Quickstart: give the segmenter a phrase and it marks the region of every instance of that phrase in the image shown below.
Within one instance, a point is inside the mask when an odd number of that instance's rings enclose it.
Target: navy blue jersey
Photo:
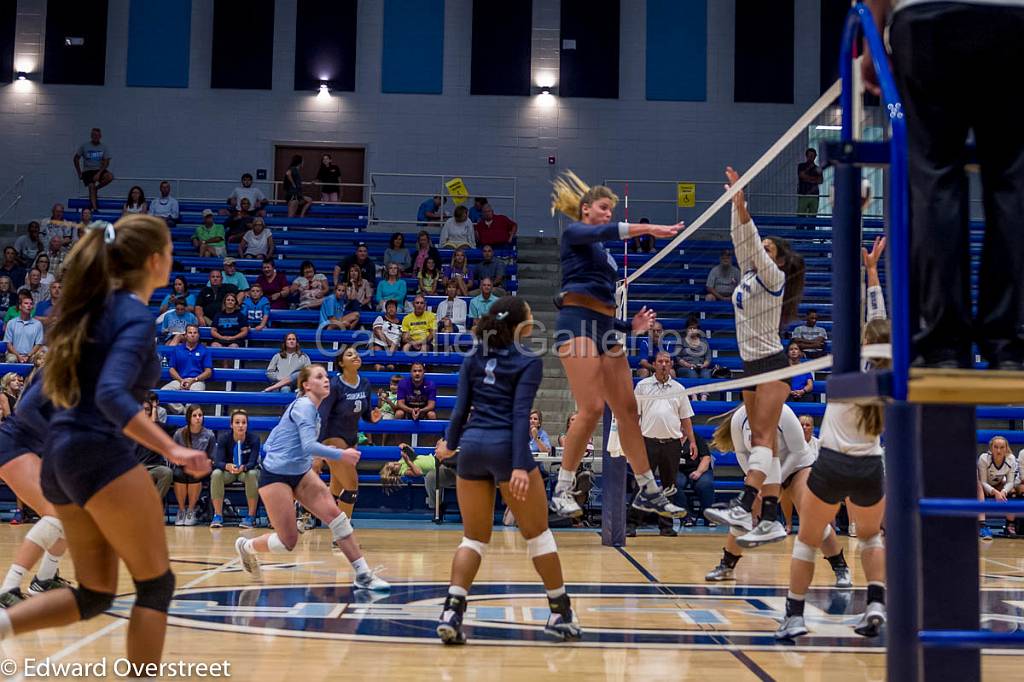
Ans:
[[[370,383],[364,378],[360,378],[357,385],[353,387],[344,382],[341,375],[335,375],[330,382],[331,388],[329,394],[322,402],[318,410],[322,421],[320,439],[342,437],[349,446],[355,446],[358,433],[359,418],[369,421],[372,412],[371,399],[372,393]]]
[[[542,378],[542,358],[525,355],[515,348],[498,349],[484,355],[481,345],[463,360],[459,375],[457,402],[452,412],[446,436],[448,447],[453,450],[458,447],[465,430],[485,430],[489,439],[498,440],[502,431],[511,436],[513,469],[529,469],[533,462],[530,446],[529,415]]]
[[[17,404],[18,410],[0,424],[0,433],[7,436],[15,443],[41,456],[49,420],[53,413],[52,406],[42,390],[42,375],[34,378],[25,388]]]
[[[76,406],[55,412],[50,424],[54,431],[106,434],[122,439],[122,429],[141,409],[141,402],[145,395],[156,383],[160,375],[160,363],[156,352],[154,319],[147,306],[132,293],[122,290],[112,295],[105,304],[103,311],[92,320],[86,341],[82,345],[77,370],[81,396]]]
[[[618,223],[595,226],[574,221],[563,231],[560,251],[562,274],[562,291],[586,294],[609,305],[615,305],[615,284],[618,278],[617,263],[604,246],[602,242],[618,239],[624,239],[629,234],[625,223]]]

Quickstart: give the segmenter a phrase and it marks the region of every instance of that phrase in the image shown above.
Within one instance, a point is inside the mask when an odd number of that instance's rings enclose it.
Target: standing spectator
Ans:
[[[26,234],[19,237],[15,240],[14,247],[23,265],[27,265],[31,264],[39,253],[45,250],[45,246],[41,239],[40,226],[37,221],[31,221],[28,225]]]
[[[476,237],[476,243],[480,245],[504,246],[512,243],[516,235],[518,228],[517,224],[505,215],[495,213],[490,205],[486,204],[482,209],[482,217],[475,225]]]
[[[530,449],[533,454],[548,455],[552,453],[552,444],[549,436],[542,427],[543,421],[543,416],[540,410],[534,409],[529,413],[530,437]]]
[[[458,332],[466,332],[468,309],[466,302],[458,297],[458,287],[455,280],[449,280],[446,285],[447,298],[437,305],[435,314],[442,322],[448,319]]]
[[[425,231],[419,231],[417,238],[417,249],[413,258],[411,271],[418,274],[422,268],[427,258],[434,258],[437,263],[441,262],[439,251],[435,248],[431,242],[429,233]]]
[[[813,417],[805,414],[799,417],[804,436],[806,442],[814,453],[816,458],[820,450],[820,439],[814,435],[814,430],[815,426]]]
[[[209,326],[212,322],[215,314],[222,309],[225,296],[230,293],[237,294],[239,289],[233,284],[224,283],[222,271],[215,269],[210,271],[208,285],[202,289],[197,297],[194,311],[201,325]]]
[[[43,346],[44,338],[43,325],[31,315],[35,304],[31,295],[22,292],[19,296],[18,309],[19,315],[6,323],[3,340],[6,345],[6,361],[10,363],[30,363]]]
[[[392,262],[385,266],[385,270],[386,276],[378,282],[375,297],[378,309],[383,310],[386,301],[392,300],[398,302],[402,302],[403,306],[407,296],[407,285],[405,281],[401,276],[400,268],[397,262]]]
[[[435,407],[436,403],[436,388],[432,381],[425,378],[425,368],[423,362],[412,362],[410,376],[403,378],[399,383],[397,391],[397,405],[396,418],[417,421],[424,419],[432,420],[436,419]]]
[[[459,205],[454,210],[454,215],[446,221],[442,228],[439,241],[441,248],[457,248],[461,247],[476,248],[476,243],[474,231],[474,225],[468,218],[467,207]]]
[[[141,465],[145,467],[157,490],[162,506],[173,480],[173,471],[163,456],[140,443],[135,443],[135,450],[136,457]],[[171,437],[174,430],[158,420],[154,404],[148,401],[143,402],[142,407],[146,417],[155,423]]]
[[[180,275],[174,277],[172,285],[172,292],[164,297],[158,315],[162,315],[173,307],[178,298],[184,298],[186,302],[186,308],[189,312],[193,312],[197,296],[193,293],[189,292],[187,281],[184,276]]]
[[[259,188],[253,186],[253,176],[249,173],[243,173],[240,180],[241,184],[233,190],[227,199],[227,204],[229,208],[229,213],[233,213],[237,211],[241,204],[241,199],[245,198],[248,199],[253,210],[258,213],[263,212],[270,201]]]
[[[3,262],[0,266],[0,277],[8,277],[13,285],[16,283],[18,287],[25,281],[27,273],[25,269],[18,262],[18,254],[16,249],[11,246],[4,247],[3,258]]]
[[[271,309],[276,310],[288,309],[289,305],[288,301],[291,291],[291,287],[284,273],[278,272],[272,257],[264,257],[261,269],[261,273],[256,282],[270,301]]]
[[[417,293],[426,296],[431,296],[436,295],[441,279],[441,273],[438,261],[429,256],[424,262],[423,266],[419,272],[417,277],[418,281],[418,289]]]
[[[291,386],[301,370],[311,364],[310,358],[302,349],[297,336],[294,332],[289,332],[282,341],[280,352],[275,354],[271,359],[266,370],[266,376],[273,383],[262,391],[267,392],[278,391],[285,392],[292,392]]]
[[[734,290],[739,283],[741,276],[740,270],[732,262],[732,250],[726,249],[721,252],[719,264],[712,268],[707,277],[706,286],[707,294],[706,301],[730,301]]]
[[[36,307],[33,315],[42,322],[49,314],[60,298],[62,289],[62,284],[58,279],[50,282],[48,289],[49,293],[49,298],[39,303]]]
[[[238,294],[229,291],[224,297],[221,311],[215,314],[211,327],[211,335],[215,340],[210,343],[211,347],[225,347],[238,348],[240,343],[248,336],[249,330],[247,318],[237,305]]]
[[[12,285],[11,278],[5,275],[0,275],[0,312],[6,313],[8,309],[17,307],[17,293]]]
[[[405,315],[402,321],[403,341],[403,352],[418,351],[429,352],[432,347],[432,343],[437,325],[436,315],[427,309],[425,298],[421,295],[417,295],[413,302],[413,313]]]
[[[170,195],[171,187],[169,181],[162,181],[159,186],[160,197],[149,203],[149,214],[162,219],[166,222],[169,228],[175,227],[180,218],[180,210],[178,200]]]
[[[275,251],[275,247],[272,232],[267,228],[263,218],[256,216],[250,224],[250,229],[243,235],[239,244],[239,256],[243,258],[273,258]]]
[[[1005,437],[996,435],[989,442],[989,450],[979,456],[977,462],[978,484],[978,499],[983,500],[987,498],[1000,502],[1005,502],[1013,496],[1013,492],[1016,482],[1018,463]],[[1016,535],[1015,520],[1014,515],[1010,514],[1006,516],[1007,521],[1005,531],[1007,536]]]
[[[260,450],[260,441],[256,435],[248,431],[248,413],[243,409],[235,409],[231,414],[230,430],[221,434],[216,440],[213,457],[213,466],[210,483],[210,496],[213,508],[213,515],[210,525],[211,529],[223,527],[223,507],[225,495],[225,486],[237,482],[244,483],[247,505],[247,514],[239,524],[239,528],[246,529],[254,527],[259,498],[258,491],[259,472],[257,467]]]
[[[442,274],[445,281],[450,282],[454,281],[457,287],[458,295],[463,296],[467,296],[471,287],[472,278],[464,248],[458,248],[453,253],[451,263],[443,268]]]
[[[301,170],[303,163],[303,157],[297,154],[292,157],[289,167],[284,176],[283,186],[288,209],[288,217],[305,217],[312,202],[311,198],[305,195],[303,191],[303,181],[301,175]]]
[[[813,399],[812,393],[813,387],[813,376],[810,372],[794,376],[790,379],[791,389],[789,401],[802,402],[806,402]],[[804,359],[803,354],[799,347],[796,343],[791,343],[786,351],[790,366],[796,366],[802,363]]]
[[[812,358],[822,357],[825,353],[828,337],[827,332],[824,328],[817,326],[817,312],[809,309],[805,317],[805,323],[796,327],[792,333],[792,340],[807,357]]]
[[[238,292],[244,292],[250,287],[246,276],[237,270],[237,263],[234,257],[229,256],[223,259],[223,267],[222,276],[224,284],[229,285],[233,285]]]
[[[349,300],[346,295],[347,287],[346,283],[340,283],[335,286],[334,293],[324,298],[323,302],[320,308],[320,319],[318,329],[331,330],[351,330],[359,325],[359,311],[348,311]],[[353,271],[358,272],[357,266]]]
[[[816,163],[817,151],[812,148],[808,148],[805,153],[805,162],[798,164],[797,214],[801,216],[816,216],[819,208],[819,189],[824,180],[821,169]]]
[[[147,214],[149,208],[143,190],[140,186],[136,185],[130,188],[125,202],[122,206],[122,216],[133,214]]]
[[[392,263],[398,264],[401,272],[406,272],[411,271],[412,265],[411,257],[408,250],[404,245],[404,235],[399,232],[394,232],[390,238],[388,248],[384,250],[383,263],[386,269]]]
[[[5,420],[14,413],[16,404],[24,386],[24,378],[16,372],[7,372],[0,380],[0,421]]]
[[[684,441],[683,446],[683,454],[677,479],[677,500],[685,509],[689,507],[686,491],[688,490],[697,495],[701,504],[701,510],[709,508],[713,505],[715,496],[712,454],[707,443],[698,433],[694,433],[697,447],[698,456],[695,460],[688,456],[690,440]],[[691,527],[696,525],[695,515],[687,515],[684,526]],[[705,519],[705,524],[712,523]]]
[[[397,302],[393,300],[386,300],[384,307],[384,313],[375,319],[372,326],[373,344],[375,348],[383,348],[390,354],[398,351],[402,342],[403,332],[402,322],[397,315]],[[374,371],[381,371],[379,365]]]
[[[498,295],[505,295],[505,291],[502,287],[505,278],[506,268],[505,263],[500,259],[495,257],[493,247],[485,244],[482,248],[482,260],[474,267],[473,274],[473,279],[477,289],[469,293],[478,293],[484,279],[490,279],[493,287]]]
[[[468,210],[468,218],[475,224],[481,220],[483,215],[482,210],[484,206],[488,204],[488,199],[485,197],[475,197],[473,205]]]
[[[77,175],[88,189],[91,208],[94,212],[98,210],[98,190],[113,181],[113,175],[108,169],[111,160],[108,149],[101,141],[102,134],[100,128],[92,128],[89,141],[80,145],[73,158],[73,163]]]
[[[341,170],[332,160],[331,154],[324,154],[321,159],[321,163],[318,169],[316,177],[317,182],[320,183],[320,200],[323,202],[340,202],[340,188]]]
[[[377,282],[376,265],[370,256],[366,243],[360,242],[357,246],[355,254],[347,257],[336,265],[334,269],[333,278],[335,285],[346,276],[351,266],[355,265],[359,267],[362,274],[362,278],[368,282],[374,288]]]
[[[197,513],[196,509],[202,486],[202,479],[209,475],[208,473],[200,477],[190,475],[181,465],[175,465],[173,472],[174,489],[178,510],[175,526],[193,526],[197,524]],[[204,414],[200,405],[192,404],[186,408],[186,425],[180,428],[174,433],[173,440],[177,443],[191,449],[204,451],[212,461],[215,445],[214,433],[204,425]]]
[[[447,198],[442,199],[441,195],[436,195],[423,201],[418,208],[417,215],[417,221],[420,226],[437,226],[448,217],[441,209]]]
[[[192,239],[193,245],[200,257],[224,257],[226,253],[225,231],[223,226],[215,223],[213,210],[205,208],[202,213],[202,224],[196,227]]]
[[[299,297],[298,309],[319,309],[327,292],[327,277],[321,273],[317,273],[315,267],[311,261],[306,260],[301,263],[300,268],[301,275],[293,280],[291,287],[291,293]]]
[[[187,310],[187,299],[181,296],[175,300],[174,308],[164,315],[160,324],[160,333],[164,344],[170,346],[176,346],[185,341],[187,326],[198,326],[198,321],[195,315]]]
[[[177,345],[172,349],[169,359],[169,373],[172,380],[166,384],[162,386],[162,390],[184,391],[205,391],[206,387],[205,381],[212,376],[212,357],[209,351],[199,340],[199,327],[195,325],[187,325],[184,344]],[[171,411],[180,414],[185,407],[179,403],[171,403],[167,405]]]
[[[256,217],[253,213],[251,204],[248,198],[243,197],[240,201],[238,210],[225,220],[224,225],[226,232],[225,240],[227,244],[240,244],[243,236],[249,229]]]
[[[490,278],[484,278],[480,284],[480,293],[470,300],[468,315],[475,321],[487,314],[493,304],[500,298],[494,294],[492,284]]]
[[[710,346],[703,332],[699,327],[699,321],[688,322],[679,357],[679,373],[681,377],[690,378],[710,378],[712,374],[712,356]]]
[[[269,324],[271,313],[271,307],[268,298],[264,295],[261,287],[258,282],[249,287],[248,296],[244,297],[241,310],[245,317],[251,331],[261,331],[267,328]]]

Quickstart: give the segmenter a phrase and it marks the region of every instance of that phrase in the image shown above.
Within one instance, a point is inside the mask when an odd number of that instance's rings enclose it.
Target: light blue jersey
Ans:
[[[262,466],[266,471],[281,475],[301,475],[310,469],[313,457],[321,457],[333,460],[341,459],[341,450],[321,444],[318,440],[321,424],[317,408],[307,396],[301,396],[288,406],[277,426],[273,429],[264,446],[265,455]]]

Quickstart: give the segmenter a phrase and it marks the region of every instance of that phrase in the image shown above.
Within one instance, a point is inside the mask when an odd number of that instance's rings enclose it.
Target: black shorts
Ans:
[[[134,444],[126,437],[116,434],[82,431],[76,432],[60,429],[50,431],[43,449],[48,454],[43,459],[40,484],[45,498],[54,505],[74,504],[83,507],[98,492],[114,480],[133,468],[140,465],[134,453]]]
[[[99,174],[99,170],[88,170],[82,172],[81,178],[84,186],[88,186],[94,182],[99,178],[95,177]]]
[[[873,506],[884,498],[884,464],[882,456],[852,456],[822,447],[817,460],[812,467],[807,483],[810,491],[821,500],[829,504],[837,504],[847,498],[855,505],[863,507]]]
[[[750,361],[743,361],[743,377],[752,377],[769,372],[789,367],[790,364],[785,352],[780,352],[773,355]],[[788,385],[790,380],[788,379],[778,379]]]
[[[5,465],[23,455],[29,453],[33,453],[39,456],[41,448],[34,448],[22,442],[18,439],[0,431],[0,467]]]
[[[208,477],[197,478],[187,473],[181,465],[172,464],[173,482],[183,484],[199,484]]]
[[[597,348],[598,355],[604,355],[614,348],[624,346],[626,339],[625,334],[615,330],[616,318],[583,307],[567,305],[559,310],[556,318],[555,349],[558,350],[574,338],[583,337],[593,340]]]
[[[805,469],[813,467],[813,463],[812,465],[804,466],[799,468],[794,471],[782,482],[781,487],[783,490],[787,490],[791,486],[794,479],[797,474]]]
[[[294,491],[299,485],[309,470],[300,474],[277,474],[265,469],[259,469],[259,480],[258,487],[261,488],[276,483],[283,483],[287,485]]]
[[[492,481],[496,484],[509,481],[513,470],[511,433],[487,432],[472,429],[466,431],[459,445],[459,453],[457,463],[457,473],[459,477],[468,480]],[[527,471],[531,471],[538,466],[532,461]]]

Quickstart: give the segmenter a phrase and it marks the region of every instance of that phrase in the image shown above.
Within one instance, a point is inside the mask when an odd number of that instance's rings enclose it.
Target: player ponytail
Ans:
[[[499,299],[494,303],[486,314],[477,321],[472,330],[475,337],[483,345],[485,353],[489,349],[500,349],[512,346],[518,339],[522,325],[526,324],[529,317],[529,307],[522,296],[506,296]]]
[[[708,422],[719,422],[716,426],[710,443],[711,447],[720,452],[735,452],[735,445],[732,438],[731,423],[733,416],[740,407],[736,407],[728,412],[711,417]]]
[[[598,200],[604,198],[609,199],[613,206],[618,203],[618,197],[611,189],[602,185],[591,187],[584,182],[572,170],[567,170],[553,181],[552,203],[551,210],[553,216],[559,211],[573,220],[580,220],[582,216],[582,206],[592,204]]]
[[[862,404],[857,406],[857,424],[861,431],[870,436],[879,436],[884,430],[884,410],[881,405],[873,404]],[[863,345],[884,344],[890,343],[891,333],[890,322],[885,319],[875,319],[868,322],[865,326],[862,337]],[[877,358],[872,361],[872,366],[877,369],[888,369],[891,365],[891,360],[884,358]]]
[[[382,489],[385,495],[390,495],[403,486],[400,470],[402,462],[400,461],[386,462],[380,470],[380,477]]]
[[[797,320],[798,307],[802,299],[805,281],[805,265],[803,257],[795,251],[787,240],[777,237],[766,237],[776,245],[776,261],[785,275],[785,285],[783,305],[781,313],[781,324]]]

